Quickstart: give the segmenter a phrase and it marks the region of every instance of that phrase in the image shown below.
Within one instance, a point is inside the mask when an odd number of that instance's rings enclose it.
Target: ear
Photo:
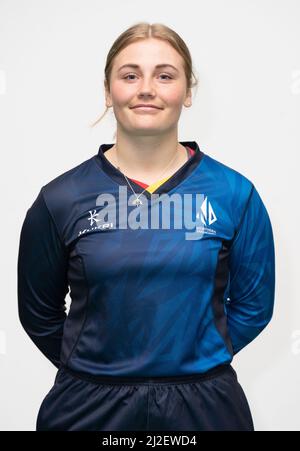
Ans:
[[[104,83],[105,93],[105,99],[106,107],[110,107],[112,106],[112,102],[111,95],[110,95],[106,81],[105,79]]]
[[[192,93],[191,88],[189,88],[186,95],[184,102],[184,106],[189,107],[191,106],[192,102]]]

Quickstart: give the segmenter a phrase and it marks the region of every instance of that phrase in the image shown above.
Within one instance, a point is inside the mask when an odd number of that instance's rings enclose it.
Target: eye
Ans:
[[[173,78],[166,74],[161,74],[161,76],[168,77],[170,79],[171,79]]]
[[[133,77],[131,76],[135,77],[135,74],[129,74],[124,77],[122,78],[124,79],[128,79],[128,77]],[[172,79],[172,77],[166,74],[160,74],[160,76],[168,77],[168,79]]]
[[[129,74],[124,77],[122,78],[124,79],[128,79],[128,77],[136,76],[133,74]]]

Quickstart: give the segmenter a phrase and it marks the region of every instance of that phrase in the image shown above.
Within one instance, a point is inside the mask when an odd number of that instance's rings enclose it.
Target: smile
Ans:
[[[151,112],[151,113],[160,111],[160,109],[154,107],[150,107],[146,106],[148,107],[136,107],[132,109],[133,111],[138,112]]]

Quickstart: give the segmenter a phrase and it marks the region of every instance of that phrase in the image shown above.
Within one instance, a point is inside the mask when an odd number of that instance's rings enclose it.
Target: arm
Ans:
[[[60,363],[60,354],[64,322],[66,318],[66,312],[65,297],[68,291],[67,272],[67,266],[68,256],[65,248],[59,236],[57,229],[45,203],[42,188],[34,202],[27,212],[21,231],[20,238],[18,260],[18,301],[19,317],[22,325],[28,335],[44,355],[58,368]]]
[[[230,300],[226,307],[229,333],[232,342],[234,355],[238,352],[255,338],[264,329],[271,319],[273,313],[275,286],[275,256],[273,235],[271,223],[266,209],[255,187],[253,187],[231,247],[229,261],[230,273],[229,296]]]

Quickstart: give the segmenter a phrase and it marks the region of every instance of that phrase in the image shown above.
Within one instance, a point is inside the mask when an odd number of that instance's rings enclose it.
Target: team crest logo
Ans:
[[[207,195],[201,205],[200,211],[197,212],[196,216],[197,220],[200,220],[203,225],[197,226],[196,229],[197,233],[201,234],[203,236],[204,234],[215,235],[217,234],[216,230],[210,227],[211,225],[217,221],[217,217],[210,202],[208,200]]]
[[[200,212],[197,213],[196,218],[201,220],[201,221],[204,225],[205,226],[209,226],[214,223],[217,219],[211,204],[207,199],[207,197],[206,197],[203,202],[201,206]]]

